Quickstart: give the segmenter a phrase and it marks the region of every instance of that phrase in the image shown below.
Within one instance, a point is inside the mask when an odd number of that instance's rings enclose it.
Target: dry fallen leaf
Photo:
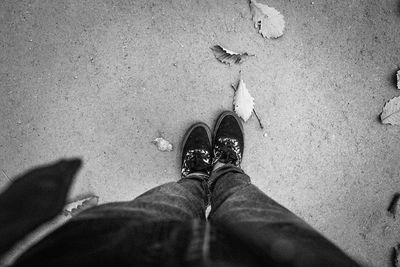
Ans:
[[[63,214],[66,216],[74,216],[80,212],[84,210],[97,205],[98,203],[99,197],[94,195],[90,195],[92,196],[87,196],[74,201],[67,204],[64,208]]]
[[[235,93],[233,105],[234,105],[234,110],[238,116],[242,118],[245,122],[249,119],[253,111],[254,105],[254,99],[250,94],[243,80],[241,79],[240,79],[238,87]]]
[[[253,108],[253,112],[256,117],[256,118],[258,121],[259,125],[261,129],[264,129],[264,127],[259,116],[258,115],[254,107]],[[235,93],[237,89],[235,85],[232,84],[231,86],[234,91]],[[240,79],[238,84],[239,86],[240,81]],[[266,137],[265,135],[264,133],[264,137]]]
[[[400,97],[395,97],[390,100],[386,103],[380,116],[383,124],[400,125]]]
[[[259,32],[263,37],[268,38],[277,38],[283,35],[283,31],[285,26],[284,16],[278,11],[276,9],[263,4],[258,3],[254,0],[250,0],[250,6],[255,28],[257,28]]]
[[[158,150],[164,152],[169,152],[173,150],[173,146],[170,142],[166,140],[162,137],[158,137],[151,142],[156,145]]]
[[[234,52],[220,46],[220,45],[216,45],[210,48],[213,51],[214,55],[220,62],[231,65],[232,64],[240,64],[246,60],[249,57],[255,55],[251,55],[246,52],[244,53],[240,53]]]

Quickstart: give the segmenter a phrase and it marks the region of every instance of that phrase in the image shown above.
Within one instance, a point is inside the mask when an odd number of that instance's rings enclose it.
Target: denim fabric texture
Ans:
[[[249,177],[240,168],[227,164],[213,172],[208,181],[199,176],[165,184],[149,190],[132,201],[106,204],[92,208],[81,213],[31,248],[18,259],[14,266],[291,266],[295,267],[338,266],[342,267],[359,265],[301,219],[273,200],[252,184]],[[206,219],[205,212],[209,200],[211,204],[211,214]]]

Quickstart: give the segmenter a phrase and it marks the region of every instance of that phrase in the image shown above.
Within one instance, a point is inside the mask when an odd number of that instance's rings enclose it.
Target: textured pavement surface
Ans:
[[[90,192],[97,194],[102,202],[128,200],[157,185],[179,179],[179,145],[184,132],[193,122],[203,121],[212,126],[217,115],[223,110],[232,108],[233,92],[229,85],[239,79],[239,69],[255,101],[257,111],[266,127],[262,131],[253,116],[245,125],[246,144],[243,168],[264,192],[299,215],[351,255],[368,266],[389,266],[390,250],[400,239],[400,221],[389,217],[386,212],[392,194],[400,189],[399,170],[400,142],[399,127],[382,125],[378,119],[384,103],[400,93],[395,87],[393,77],[400,64],[400,13],[398,0],[302,1],[298,0],[262,1],[279,10],[285,16],[286,28],[284,36],[276,40],[264,40],[253,27],[248,2],[244,0],[164,1],[127,0],[119,1],[104,0],[22,1],[0,1],[0,178],[0,189],[4,188],[12,177],[28,168],[64,157],[80,156],[85,163],[71,191],[71,197]],[[209,48],[217,43],[231,50],[256,54],[242,65],[230,67],[217,62]],[[177,147],[172,153],[159,152],[150,142],[161,134]]]

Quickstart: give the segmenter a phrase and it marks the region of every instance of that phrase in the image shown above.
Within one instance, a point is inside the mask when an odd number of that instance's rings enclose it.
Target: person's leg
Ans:
[[[215,141],[214,155],[217,155],[215,169],[210,177],[211,203],[212,208],[209,218],[212,225],[227,235],[232,235],[244,248],[248,249],[258,257],[256,261],[267,266],[358,266],[356,263],[304,221],[266,195],[251,183],[250,179],[239,166],[243,151],[243,136],[238,118],[231,114],[224,114],[225,119],[219,120],[215,134]],[[225,146],[224,142],[217,141],[230,137],[230,147]],[[230,127],[219,132],[217,128]],[[230,241],[225,244],[229,246],[234,242]]]
[[[187,131],[183,139],[182,150],[182,158],[181,179],[177,182],[170,182],[154,188],[137,197],[134,201],[110,203],[92,208],[85,211],[76,216],[73,220],[78,220],[99,217],[115,217],[134,218],[138,221],[159,220],[177,220],[182,221],[194,218],[205,220],[205,210],[208,203],[208,189],[207,182],[211,169],[211,133],[209,127],[203,123],[196,123]]]
[[[206,192],[203,187],[204,183],[196,177],[184,178],[177,182],[165,184],[150,190],[130,202],[119,202],[106,204],[83,211],[71,219],[65,224],[36,244],[22,255],[14,265],[18,266],[145,266],[176,266],[181,261],[185,254],[185,246],[190,243],[191,227],[191,219],[199,221],[205,220],[205,203],[207,199]]]
[[[184,178],[176,182],[170,182],[156,187],[144,193],[131,201],[109,203],[97,206],[84,211],[78,214],[73,220],[92,219],[98,217],[129,218],[134,218],[138,221],[159,220],[185,220],[193,218],[205,219],[204,212],[207,201],[207,186],[200,175],[192,178]]]

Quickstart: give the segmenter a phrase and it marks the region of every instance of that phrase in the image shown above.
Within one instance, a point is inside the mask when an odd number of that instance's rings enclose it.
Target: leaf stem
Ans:
[[[264,129],[264,126],[263,126],[259,117],[254,108],[253,107],[253,112],[257,119],[259,123],[261,129]]]

